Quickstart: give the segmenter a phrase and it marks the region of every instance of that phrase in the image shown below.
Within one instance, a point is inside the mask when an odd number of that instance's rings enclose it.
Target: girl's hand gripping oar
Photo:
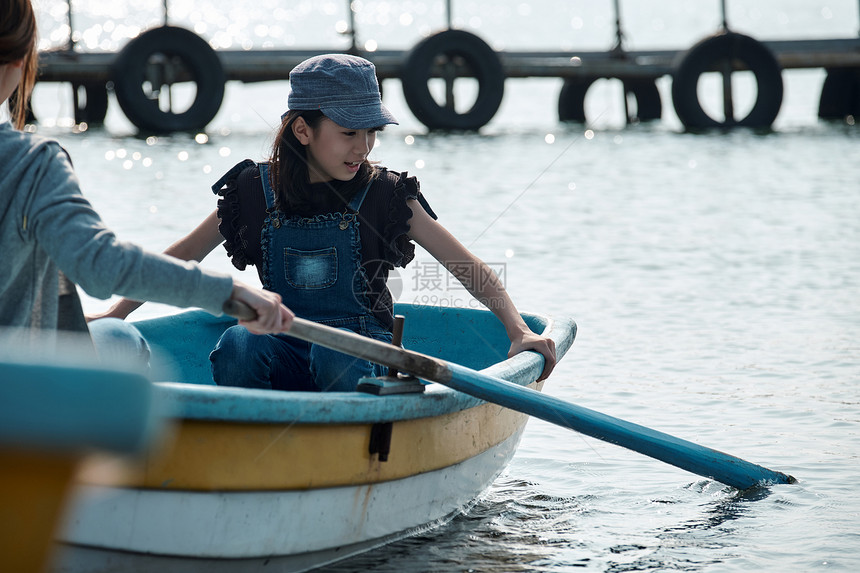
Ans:
[[[654,430],[578,406],[522,386],[429,356],[355,334],[295,317],[287,334],[297,338],[396,369],[402,372],[441,384],[470,395],[638,452],[694,473],[740,489],[745,489],[764,483],[792,483],[796,481],[792,476],[765,468],[730,455]],[[247,320],[254,312],[248,307],[228,300],[223,310],[226,314]]]

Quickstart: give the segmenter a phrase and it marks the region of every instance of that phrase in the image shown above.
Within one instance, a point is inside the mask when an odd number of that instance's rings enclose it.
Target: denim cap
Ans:
[[[310,58],[297,65],[289,74],[291,90],[288,99],[288,109],[293,110],[319,110],[327,117],[342,127],[350,129],[368,129],[385,125],[398,123],[389,110],[382,104],[380,91],[374,65],[366,59],[346,54],[327,54]]]

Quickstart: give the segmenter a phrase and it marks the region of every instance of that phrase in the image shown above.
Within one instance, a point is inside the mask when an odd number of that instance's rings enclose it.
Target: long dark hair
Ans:
[[[4,0],[5,5],[0,14],[0,65],[9,64],[23,60],[22,77],[16,90],[9,99],[9,106],[14,126],[18,129],[22,129],[26,123],[27,115],[27,108],[32,90],[35,83],[38,64],[38,57],[36,41],[37,35],[36,21],[30,0]]]
[[[302,213],[308,211],[313,203],[310,194],[310,179],[308,167],[307,150],[298,140],[292,130],[293,123],[301,116],[312,130],[317,129],[325,116],[320,110],[290,110],[283,117],[274,142],[270,158],[270,182],[275,193],[276,207],[287,212]],[[345,203],[361,188],[368,183],[375,173],[373,166],[366,158],[355,177],[347,184],[338,188],[339,198]]]

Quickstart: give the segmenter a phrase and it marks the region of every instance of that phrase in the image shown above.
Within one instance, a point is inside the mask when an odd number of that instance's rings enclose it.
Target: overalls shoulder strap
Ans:
[[[348,206],[349,211],[358,212],[373,182],[372,179],[364,188],[361,192],[357,193],[350,202]]]
[[[259,171],[267,207],[267,209],[271,209],[274,207],[275,199],[274,193],[270,181],[270,166],[268,162],[258,164]]]

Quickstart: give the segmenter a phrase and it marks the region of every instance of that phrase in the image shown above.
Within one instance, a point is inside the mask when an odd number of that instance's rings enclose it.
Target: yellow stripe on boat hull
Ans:
[[[505,440],[527,421],[526,415],[488,403],[473,408],[436,417],[393,422],[388,460],[383,462],[369,452],[371,424],[326,425],[318,424],[246,424],[229,422],[182,420],[176,425],[170,444],[151,453],[137,477],[110,481],[107,485],[123,487],[160,488],[205,491],[297,490],[374,483],[402,478],[446,467],[470,458]],[[539,390],[543,382],[530,385]]]

